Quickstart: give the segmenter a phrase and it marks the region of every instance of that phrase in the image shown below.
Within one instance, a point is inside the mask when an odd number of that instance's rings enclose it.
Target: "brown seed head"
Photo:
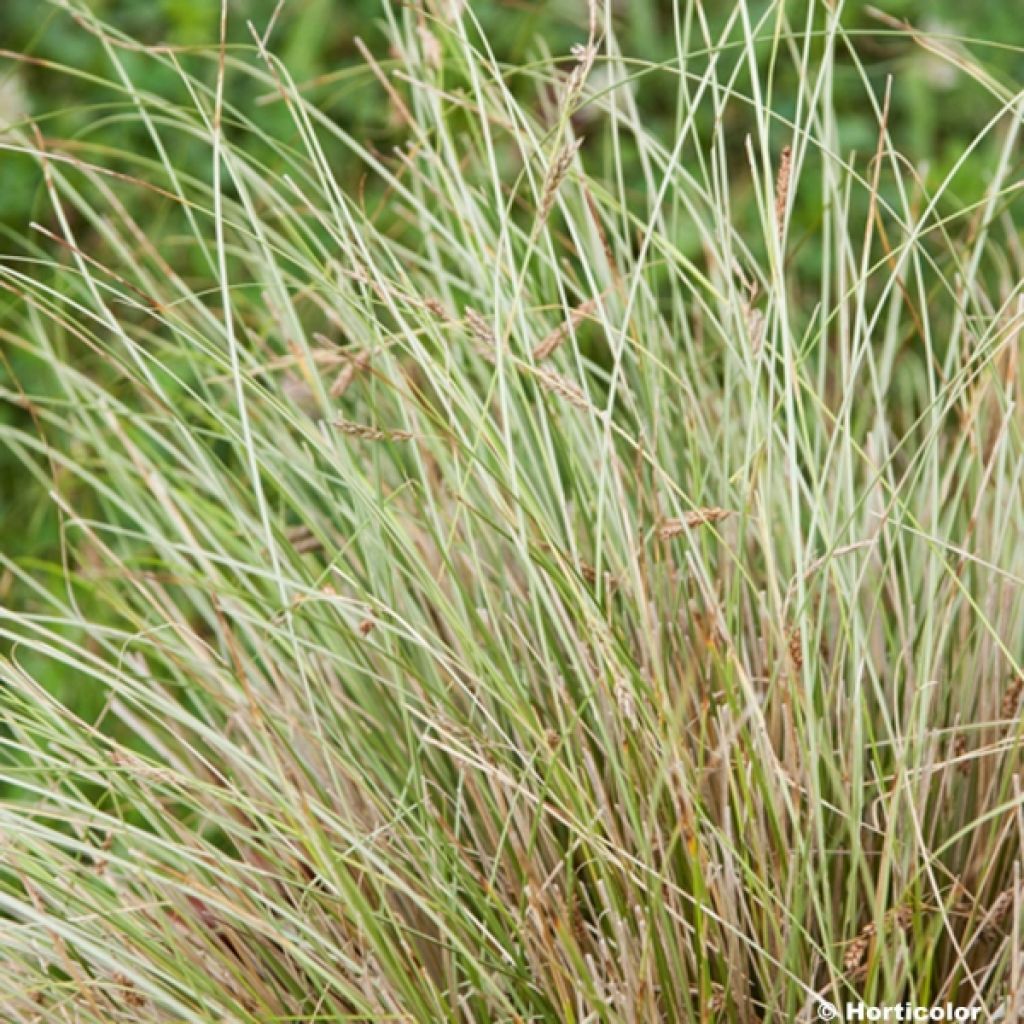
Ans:
[[[794,627],[789,630],[788,637],[788,652],[791,663],[796,671],[800,671],[803,665],[802,638],[802,634],[799,627]]]
[[[546,221],[554,204],[558,190],[572,165],[573,160],[583,140],[577,139],[561,148],[551,164],[545,179],[538,211],[538,218],[540,222]]]
[[[968,752],[968,746],[966,737],[959,733],[953,740],[951,752],[953,759],[957,762],[956,767],[958,772],[963,775],[969,774],[971,769],[971,762],[966,756]]]
[[[849,974],[859,972],[864,965],[865,960],[876,930],[874,923],[868,923],[849,945],[843,959],[844,971]]]
[[[489,323],[478,311],[471,307],[466,307],[465,312],[466,321],[474,337],[485,344],[493,347],[496,343],[495,335]]]
[[[715,523],[725,519],[733,513],[729,510],[717,507],[704,507],[690,510],[681,518],[667,518],[662,520],[657,529],[657,536],[663,540],[668,540],[678,536],[690,529],[703,525]]]
[[[553,371],[540,368],[536,368],[534,373],[538,381],[545,389],[562,398],[575,407],[585,410],[593,409],[582,389],[578,385]]]
[[[147,1001],[146,997],[139,992],[129,978],[122,974],[118,973],[113,976],[113,980],[120,990],[125,1003],[128,1007],[139,1008],[146,1005]]]
[[[783,229],[783,223],[788,203],[792,169],[792,151],[790,146],[786,145],[780,153],[779,166],[776,180],[775,201],[775,208],[776,224],[781,235]]]
[[[365,369],[370,360],[370,352],[361,352],[345,365],[329,388],[329,397],[336,399],[343,395],[358,373]]]
[[[534,360],[539,362],[549,357],[569,336],[572,330],[576,328],[583,320],[594,312],[598,305],[598,299],[591,299],[576,307],[571,313],[569,318],[549,333],[534,350],[533,355]]]
[[[336,420],[333,424],[341,433],[366,440],[383,441],[404,441],[411,440],[413,436],[410,432],[399,430],[388,431],[345,420]]]
[[[623,679],[617,682],[614,689],[614,693],[617,705],[622,716],[629,725],[634,726],[637,720],[635,698],[631,687],[628,681]]]
[[[1017,717],[1018,708],[1020,703],[1021,694],[1024,689],[1024,677],[1017,675],[1010,683],[1004,693],[1001,705],[1001,718],[1008,723]]]
[[[450,322],[450,317],[446,308],[440,300],[434,297],[429,297],[423,300],[423,306],[438,320],[443,323]]]
[[[748,303],[744,303],[744,320],[752,353],[757,353],[760,349],[764,338],[767,321],[762,312]]]
[[[1002,933],[1005,920],[1014,906],[1014,890],[1012,886],[1000,893],[991,906],[986,916],[981,932],[983,938],[989,941],[997,939]]]
[[[903,904],[889,911],[887,915],[888,923],[892,926],[904,931],[909,927],[913,920],[913,910],[909,905]]]

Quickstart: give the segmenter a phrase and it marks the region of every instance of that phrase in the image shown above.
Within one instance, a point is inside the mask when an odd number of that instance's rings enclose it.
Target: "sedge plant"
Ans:
[[[187,50],[139,43],[102,24],[84,1],[58,4],[104,53],[108,76],[43,62],[32,70],[105,90],[91,127],[65,139],[26,114],[0,136],[4,156],[35,161],[42,201],[30,233],[7,241],[2,261],[4,446],[56,531],[52,554],[27,558],[5,542],[0,630],[0,1015],[11,1022],[383,1022],[493,1024],[810,1020],[843,1001],[973,1007],[981,1020],[1016,1019],[1021,1003],[1022,435],[1018,363],[1024,319],[1019,86],[987,70],[983,46],[874,15],[870,39],[942,62],[975,95],[977,136],[944,167],[907,155],[896,127],[900,74],[877,75],[842,3],[669,4],[674,59],[654,62],[623,46],[614,4],[579,9],[573,49],[512,66],[499,59],[473,5],[443,0],[380,6],[386,39],[331,81],[380,95],[385,143],[353,135],[276,54],[266,25],[227,45],[236,14],[224,6],[221,43]],[[838,82],[870,123],[870,142],[851,145]],[[110,146],[105,132],[128,125],[138,145]]]

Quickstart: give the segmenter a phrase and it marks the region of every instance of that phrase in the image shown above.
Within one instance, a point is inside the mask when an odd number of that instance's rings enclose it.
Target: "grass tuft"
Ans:
[[[851,29],[840,4],[675,4],[670,13],[675,57],[659,64],[626,47],[614,4],[580,9],[574,49],[511,67],[496,58],[476,4],[381,4],[390,49],[370,50],[341,83],[379,92],[386,111],[372,138],[353,137],[273,52],[269,29],[230,46],[227,3],[219,44],[185,50],[133,41],[101,22],[85,0],[67,0],[79,32],[102,46],[108,107],[72,138],[23,117],[0,134],[2,150],[38,168],[41,230],[5,242],[1,438],[54,529],[50,551],[0,553],[0,1002],[5,1020],[99,1022],[669,1022],[814,1020],[823,1002],[976,1006],[986,1021],[1021,1015],[1021,708],[1024,556],[1020,88],[986,69],[982,44],[883,19],[871,33]],[[900,136],[901,68],[872,62],[892,46],[925,53],[975,98],[976,138],[944,165],[914,161]],[[854,123],[835,100],[838,81],[864,112]],[[32,73],[81,79],[83,70],[46,63]],[[107,144],[129,125],[137,146]]]

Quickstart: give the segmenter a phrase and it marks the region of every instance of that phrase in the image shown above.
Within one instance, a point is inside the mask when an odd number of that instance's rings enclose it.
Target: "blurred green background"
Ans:
[[[374,53],[386,58],[383,0],[284,0],[275,22],[270,44],[300,83],[324,78],[324,86],[311,92],[348,128],[367,137],[378,137],[388,121],[384,92],[361,77],[346,78],[338,72],[363,65],[355,40],[360,37]],[[844,22],[855,35],[859,56],[879,85],[888,73],[898,74],[900,86],[894,98],[895,132],[911,156],[942,166],[957,158],[978,127],[975,99],[969,83],[918,47],[888,35],[868,4],[855,0],[844,5]],[[980,62],[1009,85],[1024,75],[1024,34],[1020,5],[1002,0],[878,0],[877,9],[932,33],[958,35],[978,42],[971,48]],[[562,55],[577,41],[586,18],[585,0],[486,0],[469,4],[498,58],[515,65],[549,52]],[[0,123],[26,108],[34,117],[46,116],[46,132],[65,137],[88,129],[112,98],[106,89],[55,74],[45,67],[7,59],[0,60]],[[0,16],[0,48],[108,78],[112,70],[99,42],[51,0],[3,0]],[[201,47],[215,42],[219,32],[220,0],[89,0],[90,11],[139,42]],[[653,63],[674,59],[673,0],[612,0],[623,52]],[[30,163],[5,156],[0,201],[0,224],[22,227],[39,199],[39,177]],[[837,82],[836,104],[845,115],[846,141],[852,148],[874,144],[874,117],[863,107],[862,88],[851,73],[844,96],[842,77]],[[234,43],[251,44],[248,21],[263,32],[278,6],[277,0],[229,0],[229,36]],[[128,69],[138,71],[138,85],[157,94],[171,87],[152,61],[127,59]],[[671,115],[672,94],[658,88],[646,110],[654,117]],[[726,17],[732,5],[726,0],[704,6],[713,28]],[[803,23],[808,0],[790,0],[787,6],[795,26]],[[754,14],[765,3],[751,3]]]

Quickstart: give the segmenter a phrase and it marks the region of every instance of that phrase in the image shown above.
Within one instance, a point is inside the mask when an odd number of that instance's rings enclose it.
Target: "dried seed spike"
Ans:
[[[567,82],[564,103],[564,108],[571,108],[582,91],[583,85],[590,68],[589,64],[584,60],[577,63],[570,74]]]
[[[1009,725],[1011,720],[1016,718],[1022,692],[1024,688],[1024,677],[1017,675],[1010,683],[1004,693],[1000,708],[1001,718]]]
[[[332,422],[336,429],[345,434],[367,440],[375,440],[406,441],[413,439],[413,434],[409,432],[400,430],[388,431],[345,420],[341,419]]]
[[[727,996],[724,987],[713,984],[712,991],[708,1004],[708,1009],[711,1014],[717,1014],[723,1011],[727,1005]]]
[[[496,338],[493,330],[487,320],[476,309],[466,306],[465,311],[465,319],[474,337],[486,347],[488,351],[493,350],[496,346]]]
[[[687,527],[692,528],[698,526],[717,522],[723,520],[732,514],[730,510],[717,507],[705,507],[688,511],[684,517]]]
[[[540,368],[536,368],[534,373],[540,384],[546,389],[565,400],[570,404],[583,410],[593,410],[591,405],[582,389],[578,385],[553,371]]]
[[[541,199],[538,210],[538,220],[542,223],[547,220],[555,201],[559,187],[566,176],[582,143],[582,139],[577,139],[562,147],[553,160],[544,182]]]
[[[752,352],[756,354],[760,349],[763,342],[767,322],[763,313],[758,309],[745,302],[743,309],[745,324]]]
[[[850,944],[843,958],[843,969],[848,974],[856,974],[863,966],[870,946],[876,931],[874,923],[868,923]]]
[[[904,931],[909,927],[913,920],[913,911],[910,905],[903,904],[888,911],[886,916],[888,924]]]
[[[140,1008],[146,1005],[147,1001],[146,997],[139,992],[132,981],[124,974],[118,973],[113,975],[113,982],[120,990],[125,1003],[128,1007],[135,1008]]]
[[[598,299],[594,298],[586,301],[575,308],[571,313],[569,318],[549,333],[535,348],[533,352],[534,361],[542,361],[550,356],[569,336],[571,332],[575,328],[598,307]]]
[[[635,700],[632,690],[627,681],[621,679],[615,683],[614,694],[620,712],[627,723],[631,726],[635,726],[637,721]]]
[[[684,520],[679,518],[666,518],[657,526],[657,536],[663,540],[670,540],[682,534],[687,528]]]
[[[688,530],[703,525],[716,523],[732,515],[731,510],[718,507],[699,507],[688,512],[681,518],[667,518],[662,520],[657,529],[657,534],[660,539],[667,540],[675,538]]]
[[[798,672],[802,669],[803,665],[802,638],[802,633],[800,627],[792,627],[788,633],[788,651],[789,657],[794,669]]]
[[[1014,888],[1010,887],[999,894],[989,909],[981,929],[981,934],[983,938],[990,941],[998,938],[1002,934],[1004,921],[1014,906]]]
[[[966,737],[959,733],[953,740],[951,748],[951,756],[952,760],[956,761],[956,768],[959,773],[963,775],[969,774],[971,767],[970,760],[966,759],[968,751],[968,746]]]
[[[343,395],[358,373],[365,369],[370,361],[370,353],[363,351],[353,358],[342,369],[331,385],[328,392],[330,398],[335,399],[339,398]]]
[[[443,323],[448,323],[451,319],[447,310],[443,303],[438,299],[434,297],[429,297],[423,300],[423,306],[438,320]]]
[[[775,199],[775,212],[776,222],[780,235],[783,233],[783,221],[788,203],[792,168],[792,151],[790,146],[786,145],[780,153],[779,166],[776,180]]]

